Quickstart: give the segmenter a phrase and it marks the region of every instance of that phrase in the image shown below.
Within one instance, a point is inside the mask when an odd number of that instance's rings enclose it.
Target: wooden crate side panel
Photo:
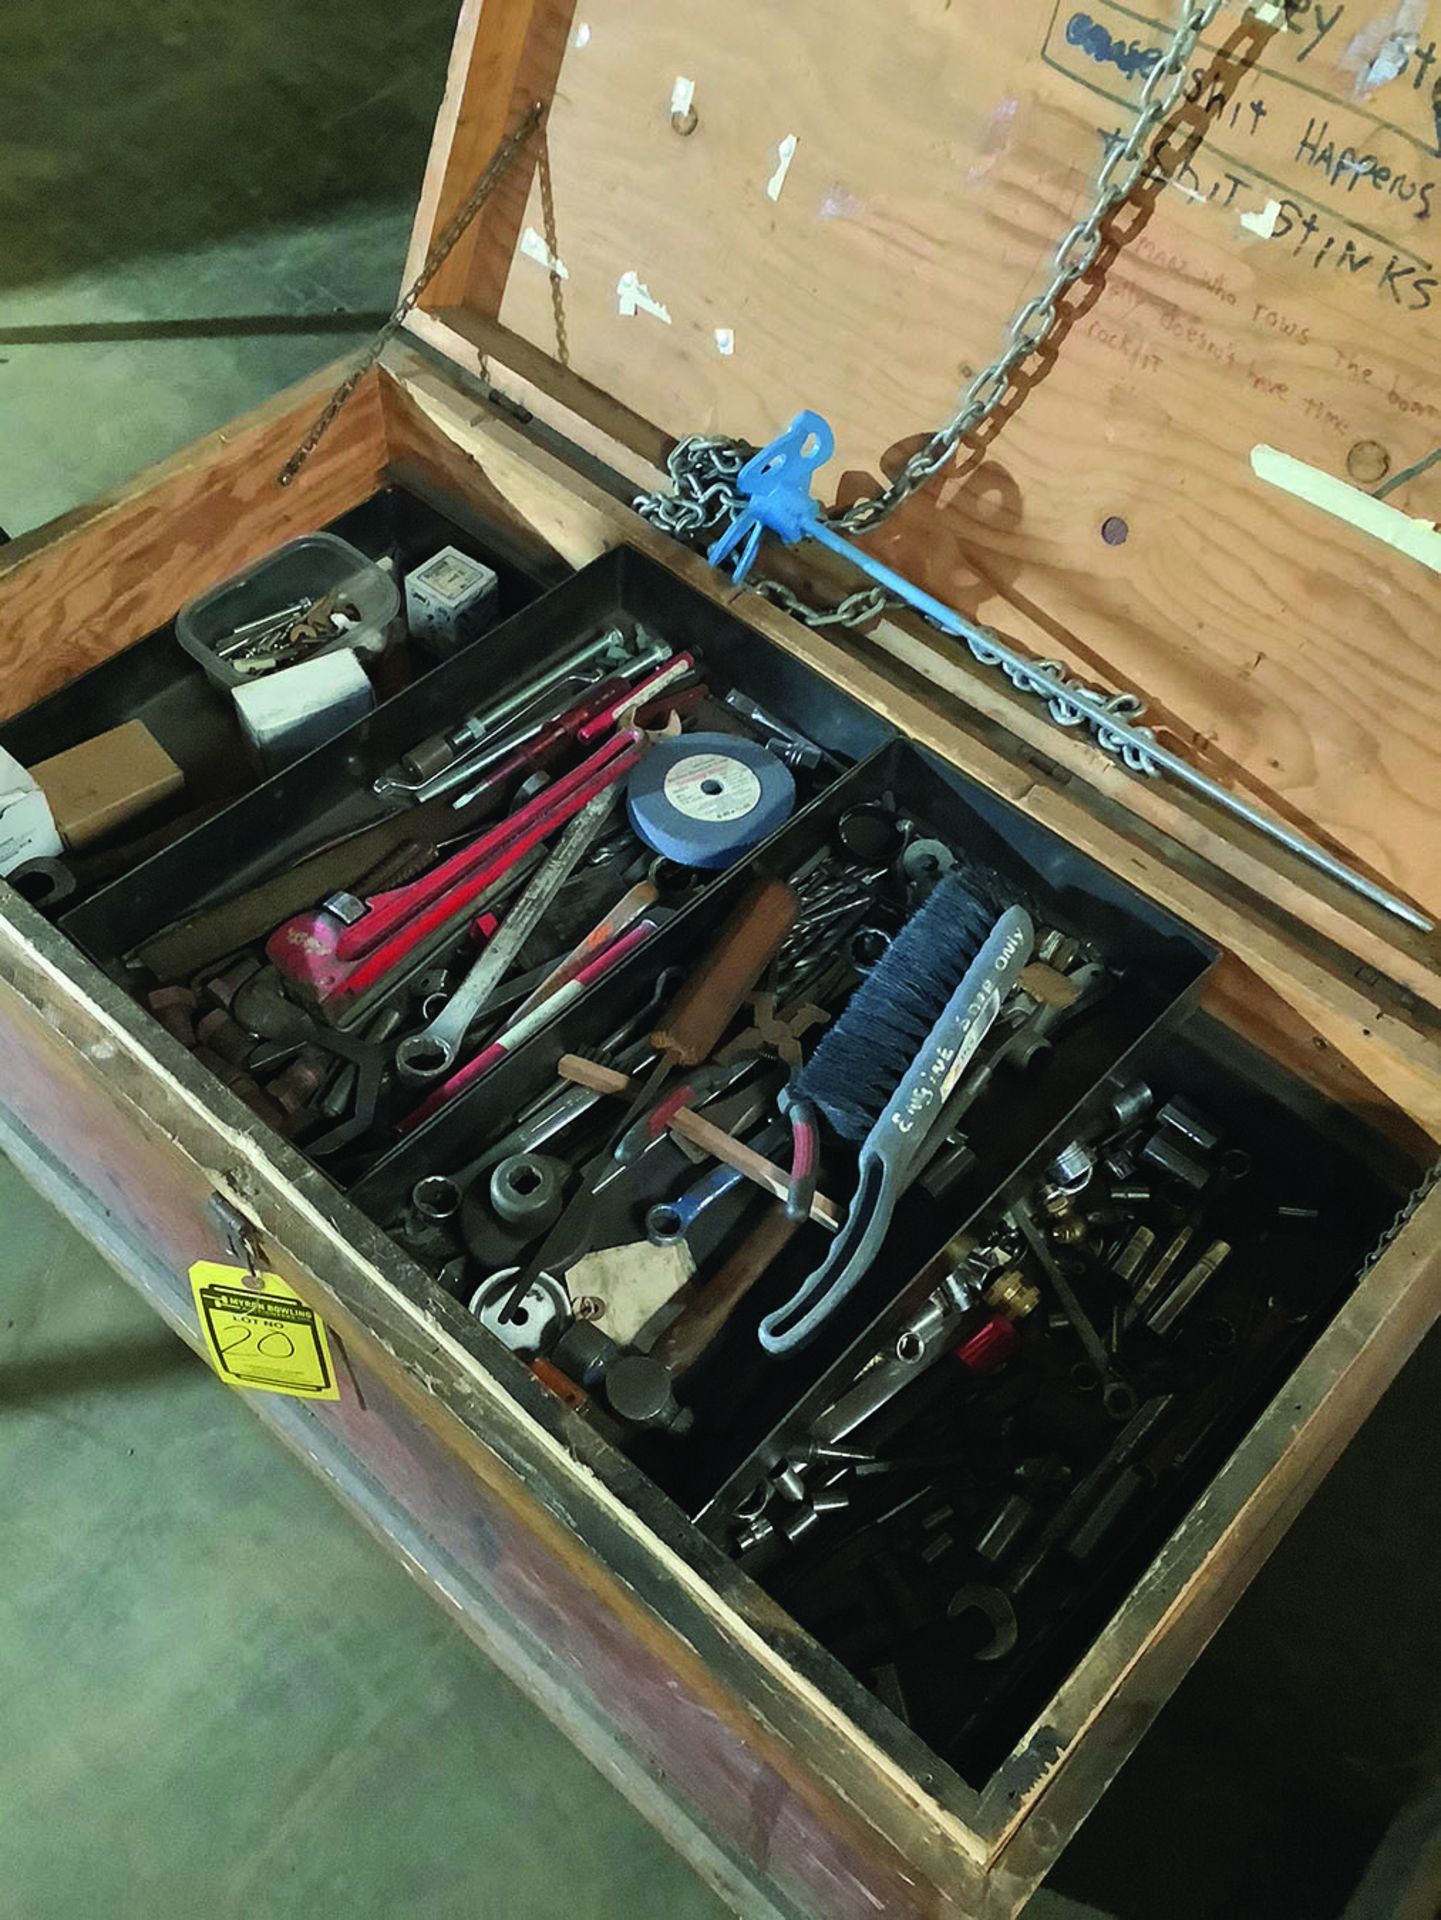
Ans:
[[[878,551],[933,592],[1090,678],[1141,691],[1187,751],[1322,833],[1434,909],[1441,905],[1436,745],[1441,700],[1432,570],[1257,479],[1251,452],[1263,442],[1364,487],[1419,461],[1441,437],[1432,379],[1441,311],[1435,216],[1441,204],[1431,72],[1441,34],[1441,0],[1416,0],[1393,41],[1381,7],[1293,8],[1279,32],[1225,8],[1198,58],[1170,141],[1174,183],[1145,190],[1121,223],[1125,244],[1072,300],[1056,353],[1031,366],[1007,421],[920,494],[877,538]],[[842,503],[870,490],[950,414],[971,373],[993,357],[1012,312],[1043,288],[1058,240],[1087,207],[1097,169],[1177,17],[1175,8],[1118,0],[1020,0],[1012,6],[835,0],[821,28],[810,12],[739,0],[723,16],[661,0],[595,0],[560,69],[550,126],[565,352],[545,266],[532,252],[516,256],[498,318],[590,386],[673,435],[720,430],[764,442],[805,404],[834,420],[840,448],[821,488]],[[1423,521],[1441,511],[1435,470],[1391,497]],[[695,83],[693,132],[677,133],[670,108],[677,75]],[[494,315],[493,261],[474,274],[466,305]],[[647,303],[622,297],[630,273]],[[535,191],[524,224],[543,225]]]
[[[406,264],[405,285],[419,275],[434,236],[464,203],[501,141],[534,101],[552,99],[576,11],[576,0],[464,0]],[[489,203],[464,232],[426,291],[427,305],[443,305],[465,292],[477,310],[492,314],[498,308],[525,219],[531,183],[535,177],[543,128],[513,163]]]
[[[1436,1140],[1409,1112],[1385,1094],[1347,1057],[1327,1041],[1293,1005],[1233,954],[1225,954],[1208,977],[1202,999],[1205,1010],[1240,1034],[1265,1055],[1332,1104],[1346,1109],[1381,1139],[1390,1142],[1408,1161],[1421,1166],[1436,1156]]]
[[[533,1423],[442,1332],[333,1232],[310,1235],[296,1224],[297,1191],[266,1172],[242,1109],[218,1088],[209,1096],[235,1119],[212,1122],[112,1019],[46,966],[0,913],[0,1026],[7,1058],[0,1114],[60,1160],[97,1209],[170,1273],[185,1276],[193,1260],[230,1258],[209,1198],[218,1189],[260,1222],[264,1259],[319,1310],[342,1347],[341,1401],[308,1407],[335,1445],[357,1458],[460,1573],[446,1600],[483,1623],[492,1611],[552,1674],[567,1715],[611,1726],[642,1776],[663,1779],[687,1813],[731,1857],[775,1886],[779,1910],[827,1920],[868,1920],[876,1912],[961,1919],[981,1887],[983,1845],[847,1739],[833,1710],[818,1714],[774,1674],[768,1676],[716,1626],[713,1595],[702,1610],[675,1593],[687,1631],[670,1626],[646,1597],[673,1593],[638,1525],[571,1463],[566,1472]],[[355,1215],[355,1235],[380,1247],[382,1237]],[[871,1801],[890,1824],[889,1836],[862,1811]],[[323,1197],[328,1185],[310,1174],[304,1184]],[[193,1075],[193,1065],[177,1054],[174,1071]],[[157,1034],[160,1055],[177,1051]]]
[[[275,479],[345,370],[333,366],[147,472],[119,491],[0,549],[0,719],[14,715],[171,619],[187,600],[297,534],[313,531],[368,497],[383,483],[384,445],[377,376],[368,377],[292,485],[282,490]]]

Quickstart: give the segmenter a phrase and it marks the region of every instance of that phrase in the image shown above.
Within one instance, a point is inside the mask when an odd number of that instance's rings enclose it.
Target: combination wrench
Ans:
[[[448,1071],[455,1063],[467,1035],[519,953],[597,837],[614,806],[618,792],[610,786],[590,800],[569,824],[517,903],[457,989],[425,1028],[399,1042],[395,1062],[401,1078],[414,1084],[436,1079]]]
[[[646,1233],[651,1245],[670,1246],[686,1240],[699,1219],[712,1207],[746,1181],[746,1177],[740,1170],[720,1162],[675,1200],[657,1202],[646,1213]],[[771,1125],[751,1144],[756,1151],[769,1155],[784,1136],[785,1129]]]
[[[472,777],[480,764],[476,755],[507,734],[514,736],[529,714],[543,726],[548,702],[552,713],[565,704],[565,690],[574,683],[578,689],[597,684],[609,673],[639,666],[636,656],[627,654],[625,636],[614,627],[483,712],[471,716],[452,731],[421,743],[401,759],[408,779],[394,773],[383,773],[372,785],[377,796],[421,801],[438,796]],[[648,642],[639,650],[641,661],[656,653],[662,659],[669,650],[657,642]]]

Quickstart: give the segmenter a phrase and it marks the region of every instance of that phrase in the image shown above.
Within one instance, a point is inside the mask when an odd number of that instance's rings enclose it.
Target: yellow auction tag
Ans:
[[[317,1399],[339,1399],[324,1326],[314,1311],[275,1274],[250,1275],[242,1268],[201,1261],[191,1268],[190,1277],[201,1329],[210,1358],[219,1376],[234,1386]]]

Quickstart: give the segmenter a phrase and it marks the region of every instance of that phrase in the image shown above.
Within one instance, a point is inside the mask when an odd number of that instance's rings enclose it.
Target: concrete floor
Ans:
[[[0,1910],[18,1920],[192,1920],[292,1920],[318,1910],[371,1920],[457,1915],[704,1916],[722,1909],[623,1804],[60,1222],[0,1162],[0,1676]],[[150,0],[7,0],[0,49],[0,523],[15,533],[83,500],[355,344],[393,297],[454,17],[454,2],[192,0],[181,10]],[[1129,1920],[1323,1920],[1340,1912],[1389,1820],[1441,1776],[1441,1489],[1434,1409],[1441,1400],[1441,1344],[1433,1335],[1168,1709],[1057,1871],[1056,1885]],[[1033,1920],[1078,1911],[1050,1892],[1033,1904]]]
[[[574,1916],[576,1920],[718,1920],[722,1905],[250,1415],[2,1162],[0,1208],[6,1252],[0,1372],[0,1670],[0,1910],[15,1920],[194,1920],[292,1920],[311,1913],[375,1920]]]

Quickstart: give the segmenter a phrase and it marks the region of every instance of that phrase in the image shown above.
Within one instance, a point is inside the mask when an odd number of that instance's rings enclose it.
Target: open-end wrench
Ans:
[[[466,1037],[520,951],[600,832],[613,807],[617,792],[610,786],[592,799],[572,821],[458,988],[424,1029],[400,1041],[395,1062],[402,1078],[415,1084],[439,1078],[455,1063]]]
[[[482,778],[459,793],[451,802],[452,810],[466,810],[486,795],[535,770],[544,768],[559,754],[575,744],[586,750],[614,729],[621,715],[642,703],[642,690],[668,674],[673,678],[685,677],[695,669],[690,655],[672,657],[662,672],[634,688],[621,676],[613,676],[588,692],[584,699],[516,745],[515,750],[487,768]]]
[[[1109,1415],[1118,1420],[1127,1418],[1135,1412],[1138,1402],[1136,1392],[1120,1373],[1105,1343],[1061,1268],[1027,1201],[1015,1202],[1012,1215],[1026,1244],[1042,1270],[1102,1383],[1102,1401]]]
[[[485,891],[529,851],[579,812],[591,799],[623,778],[642,759],[649,742],[640,730],[621,732],[508,818],[420,879],[364,902],[348,896],[333,897],[321,910],[297,916],[280,927],[267,942],[267,957],[291,982],[317,999],[362,994],[468,910]]]
[[[664,654],[655,671],[636,683],[628,686],[605,702],[593,701],[598,710],[581,725],[577,736],[582,745],[592,745],[612,727],[624,720],[631,724],[630,716],[656,701],[663,693],[696,672],[694,655],[683,652],[676,654]]]

